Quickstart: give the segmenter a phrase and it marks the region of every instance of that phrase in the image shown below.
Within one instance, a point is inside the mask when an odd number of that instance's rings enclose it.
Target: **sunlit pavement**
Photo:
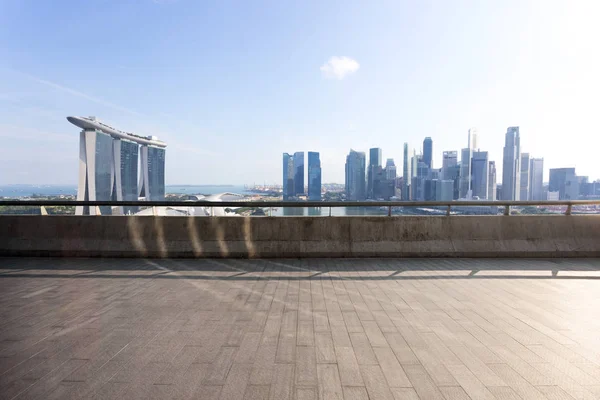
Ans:
[[[74,259],[0,258],[0,398],[58,399],[83,398],[320,399],[546,399],[600,399],[600,260],[399,259],[211,260]]]

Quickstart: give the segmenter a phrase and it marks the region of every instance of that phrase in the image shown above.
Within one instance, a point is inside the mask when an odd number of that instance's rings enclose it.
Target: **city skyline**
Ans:
[[[506,126],[519,125],[522,133],[521,147],[535,157],[543,155],[546,166],[577,167],[578,173],[599,179],[594,155],[600,146],[600,122],[596,117],[596,97],[600,89],[600,55],[593,51],[600,29],[594,18],[600,5],[596,2],[567,3],[550,0],[542,7],[533,1],[481,2],[440,2],[435,4],[402,1],[372,4],[361,2],[243,3],[210,3],[185,1],[93,2],[62,1],[56,4],[25,0],[0,4],[0,135],[3,139],[0,162],[0,183],[76,184],[77,141],[64,125],[64,115],[97,115],[119,127],[162,137],[179,156],[168,159],[166,183],[241,184],[257,181],[280,182],[280,173],[273,163],[273,156],[294,148],[320,151],[324,182],[344,182],[344,160],[349,147],[364,150],[380,147],[401,166],[404,141],[419,151],[424,137],[434,138],[433,165],[440,165],[441,150],[462,150],[466,127],[478,127],[480,147],[489,151],[489,160],[496,160],[498,181],[502,181],[502,150]],[[103,30],[88,29],[83,15],[96,15],[103,20]],[[139,21],[138,29],[131,29],[131,20]]]

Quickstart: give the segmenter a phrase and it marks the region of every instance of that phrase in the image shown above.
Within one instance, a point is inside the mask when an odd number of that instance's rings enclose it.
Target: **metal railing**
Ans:
[[[404,208],[413,207],[436,208],[446,208],[446,215],[450,215],[452,207],[474,207],[478,206],[497,207],[504,207],[504,215],[510,215],[510,207],[541,206],[567,206],[565,214],[570,215],[574,206],[580,206],[593,205],[600,206],[600,200],[549,201],[488,201],[482,200],[460,201],[218,201],[192,200],[174,201],[170,200],[160,201],[92,201],[70,200],[0,200],[0,206],[40,206],[93,206],[111,206],[115,207],[126,206],[155,207],[204,207],[237,208],[241,207],[254,208],[305,208],[309,207],[320,208],[329,208],[331,217],[331,208],[342,207],[387,207],[388,216],[392,216],[392,209],[398,207]]]

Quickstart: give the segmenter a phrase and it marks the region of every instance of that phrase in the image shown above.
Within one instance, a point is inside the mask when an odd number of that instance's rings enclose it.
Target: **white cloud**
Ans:
[[[355,73],[360,67],[359,63],[355,60],[351,58],[344,56],[333,56],[323,65],[320,68],[324,76],[328,78],[335,78],[340,80],[351,74]]]

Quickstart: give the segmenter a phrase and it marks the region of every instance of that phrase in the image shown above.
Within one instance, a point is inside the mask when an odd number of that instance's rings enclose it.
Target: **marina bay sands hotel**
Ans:
[[[71,117],[66,120],[83,129],[80,133],[79,174],[77,200],[150,200],[157,201],[164,200],[165,194],[165,151],[167,144],[154,136],[142,136],[118,130],[101,122],[94,117]],[[97,207],[79,206],[75,208],[77,215],[87,215],[131,214],[137,211],[137,207],[124,207],[112,208],[108,206]]]

